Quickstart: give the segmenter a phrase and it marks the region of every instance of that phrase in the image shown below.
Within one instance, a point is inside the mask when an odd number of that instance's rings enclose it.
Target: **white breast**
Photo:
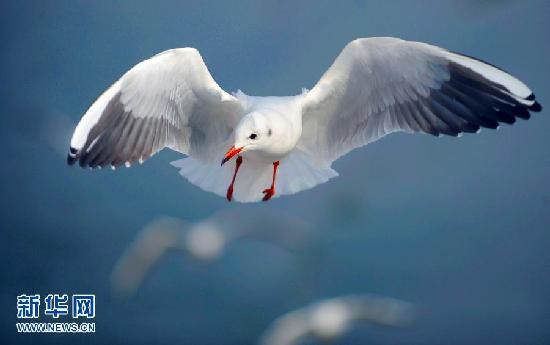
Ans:
[[[295,147],[301,135],[302,129],[301,106],[304,93],[296,96],[287,96],[283,97],[271,96],[267,97],[253,96],[246,95],[239,90],[235,95],[244,106],[246,112],[257,112],[264,115],[267,119],[273,134],[272,143],[267,150],[262,151],[263,157],[273,161],[281,159],[288,155]]]

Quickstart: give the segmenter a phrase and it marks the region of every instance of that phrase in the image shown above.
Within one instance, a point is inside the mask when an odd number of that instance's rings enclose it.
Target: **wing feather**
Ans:
[[[316,85],[305,97],[302,111],[303,129],[299,147],[316,159],[316,163],[321,166],[330,166],[333,161],[355,148],[365,145],[390,133],[399,131],[411,133],[422,132],[437,136],[441,134],[457,136],[464,132],[470,133],[478,131],[480,127],[497,128],[500,123],[513,124],[517,118],[528,119],[531,113],[542,109],[529,88],[516,78],[492,65],[476,59],[423,43],[410,42],[394,38],[369,38],[356,40],[348,44]]]
[[[83,167],[96,167],[128,165],[136,161],[141,162],[165,147],[170,148],[204,161],[219,158],[234,128],[243,114],[243,110],[238,100],[221,89],[211,76],[198,51],[191,48],[180,48],[166,51],[138,64],[126,73],[95,101],[85,114],[77,126],[72,138],[68,158],[69,165],[78,162]]]

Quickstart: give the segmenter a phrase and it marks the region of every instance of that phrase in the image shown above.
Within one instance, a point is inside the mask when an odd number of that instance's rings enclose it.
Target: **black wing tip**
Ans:
[[[67,164],[70,166],[74,165],[77,160],[76,157],[74,157],[69,154],[68,156],[67,154]]]
[[[543,108],[542,108],[541,104],[536,101],[534,101],[534,103],[530,106],[528,108],[529,110],[534,112],[538,112],[542,111]]]
[[[543,109],[541,105],[537,100],[536,102],[536,97],[534,93],[532,93],[527,97],[524,99],[528,101],[533,101],[533,104],[527,107],[528,110],[534,112],[539,112]]]
[[[78,151],[78,150],[72,147],[70,147],[69,152],[67,156],[67,164],[71,166],[75,164],[75,163],[78,159],[77,155]]]

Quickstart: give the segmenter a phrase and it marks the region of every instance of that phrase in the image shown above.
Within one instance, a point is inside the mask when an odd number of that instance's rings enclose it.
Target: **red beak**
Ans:
[[[238,154],[243,150],[243,147],[237,148],[234,147],[236,146],[232,146],[227,152],[222,160],[221,165],[222,165],[232,158],[233,157]]]

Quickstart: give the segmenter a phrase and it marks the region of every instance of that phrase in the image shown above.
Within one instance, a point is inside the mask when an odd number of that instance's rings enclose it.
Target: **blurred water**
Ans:
[[[225,89],[260,95],[289,95],[312,86],[347,42],[356,37],[389,35],[431,43],[487,60],[513,73],[532,87],[543,106],[549,106],[550,3],[546,1],[456,1],[355,1],[334,3],[327,1],[206,2],[80,1],[5,1],[0,4],[1,27],[0,142],[3,152],[0,179],[2,186],[0,260],[0,334],[4,343],[254,344],[274,318],[320,298],[360,292],[372,292],[409,301],[422,308],[414,328],[396,331],[372,329],[351,333],[342,344],[406,344],[542,344],[550,342],[550,164],[547,109],[526,122],[457,139],[395,134],[343,158],[334,164],[341,177],[312,190],[257,205],[228,204],[224,199],[204,192],[183,180],[169,162],[180,157],[174,152],[163,152],[141,166],[115,171],[91,171],[66,167],[63,153],[73,125],[98,94],[135,63],[164,49],[181,46],[198,47],[218,83]],[[323,264],[313,295],[300,293],[298,276],[288,273],[289,257],[273,246],[232,246],[230,255],[204,269],[182,269],[181,257],[168,256],[133,299],[118,302],[109,295],[109,277],[115,261],[144,225],[162,214],[195,222],[227,208],[243,214],[269,209],[295,216],[314,224],[324,250]],[[15,331],[17,297],[18,293],[97,293],[96,335],[18,335]]]

